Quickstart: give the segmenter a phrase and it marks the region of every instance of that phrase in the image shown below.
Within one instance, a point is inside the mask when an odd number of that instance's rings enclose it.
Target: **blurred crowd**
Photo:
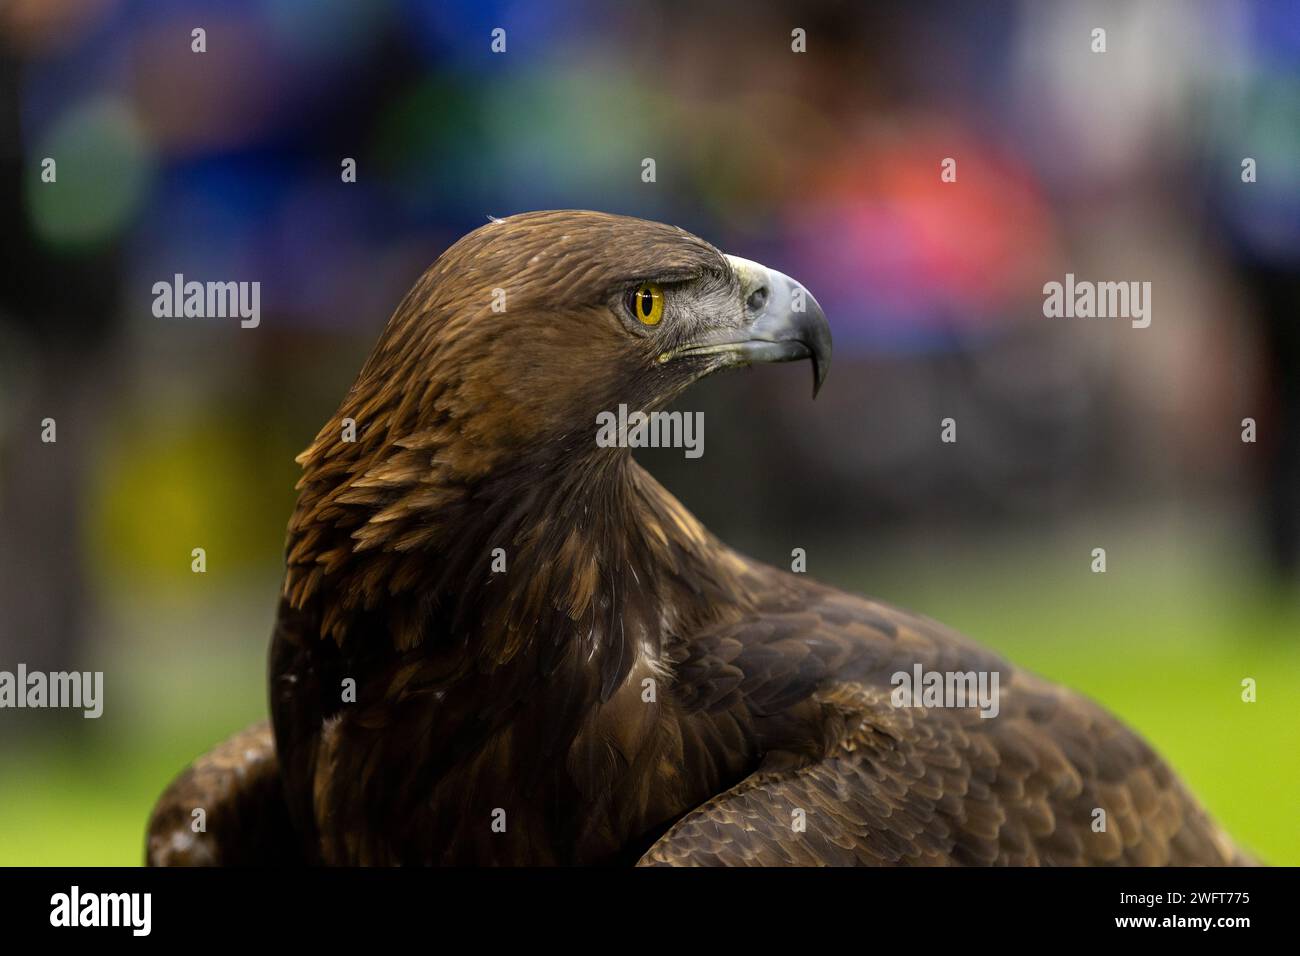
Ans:
[[[207,542],[215,567],[275,574],[300,451],[334,407],[399,297],[443,248],[493,215],[556,207],[593,208],[675,222],[722,248],[793,274],[816,294],[835,330],[835,369],[814,408],[801,371],[796,387],[756,374],[687,397],[710,416],[710,472],[676,455],[655,457],[667,483],[724,537],[855,532],[954,524],[977,536],[990,524],[1059,522],[1094,508],[1138,508],[1167,499],[1223,508],[1249,522],[1276,579],[1293,581],[1300,564],[1300,6],[1284,2],[847,4],[838,2],[637,4],[360,0],[12,0],[0,6],[4,233],[0,317],[0,657],[63,664],[85,638],[96,592],[188,573],[191,541]],[[152,284],[175,275],[262,282],[262,324],[162,322],[151,314]],[[1066,275],[1153,282],[1153,325],[1044,319],[1042,285]],[[40,420],[58,420],[57,445],[38,445]],[[958,421],[958,443],[938,442],[941,418]],[[57,158],[57,189],[41,181],[42,158]],[[1258,443],[1241,442],[1242,418],[1258,420]],[[505,53],[491,51],[493,29],[505,29]],[[805,30],[806,53],[792,52],[793,29]],[[1244,158],[1256,160],[1256,181],[1242,182]],[[356,160],[356,182],[343,182],[343,160]],[[655,182],[641,179],[645,157],[655,159]]]

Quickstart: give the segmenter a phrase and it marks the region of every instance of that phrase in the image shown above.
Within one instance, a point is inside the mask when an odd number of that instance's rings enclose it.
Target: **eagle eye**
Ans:
[[[642,325],[655,326],[662,320],[664,304],[663,290],[657,283],[645,282],[629,291],[627,301],[627,309]]]

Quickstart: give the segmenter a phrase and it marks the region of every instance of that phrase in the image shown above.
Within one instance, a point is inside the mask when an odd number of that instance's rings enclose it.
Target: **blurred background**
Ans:
[[[656,5],[410,0],[5,0],[0,3],[0,204],[0,668],[104,670],[105,716],[85,721],[77,711],[0,711],[0,864],[136,864],[152,800],[193,756],[266,712],[264,666],[300,452],[342,398],[391,310],[425,267],[455,239],[494,216],[541,208],[584,207],[665,220],[801,279],[819,298],[835,330],[835,366],[818,402],[809,403],[806,365],[766,368],[705,381],[682,402],[707,416],[705,456],[650,452],[641,460],[723,540],[781,567],[802,546],[812,576],[938,617],[1035,671],[1089,693],[1143,732],[1240,842],[1274,864],[1300,862],[1300,3],[1277,2],[896,4],[679,2]],[[1082,279],[1152,282],[1152,323],[1043,318],[1043,285],[1070,272]],[[261,282],[261,326],[243,330],[236,319],[155,319],[152,286],[173,277]],[[938,441],[944,417],[957,420],[957,443]],[[40,442],[43,418],[57,419],[57,444]],[[207,573],[191,573],[192,548],[207,549]],[[940,161],[955,158],[957,182],[940,182]],[[43,158],[57,159],[57,183],[41,182]],[[1107,572],[1092,573],[1092,549],[1106,548]],[[1243,418],[1257,420],[1258,442],[1242,442]],[[1240,700],[1244,678],[1257,681],[1258,702]],[[1092,53],[1093,28],[1106,29],[1106,53]],[[792,29],[806,30],[806,53],[792,53]],[[656,159],[656,182],[641,181],[643,158]],[[495,27],[506,30],[506,53],[490,50]],[[1257,182],[1242,182],[1244,158],[1256,160]],[[356,183],[341,181],[344,159],[356,160]]]

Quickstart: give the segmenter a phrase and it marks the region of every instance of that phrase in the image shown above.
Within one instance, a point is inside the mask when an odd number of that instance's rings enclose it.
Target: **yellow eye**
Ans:
[[[654,283],[643,283],[629,293],[628,306],[633,315],[644,325],[653,326],[658,324],[662,319],[664,304],[663,292],[660,286]]]

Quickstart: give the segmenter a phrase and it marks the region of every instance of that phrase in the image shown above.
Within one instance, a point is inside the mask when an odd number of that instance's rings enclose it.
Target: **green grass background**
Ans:
[[[1236,839],[1269,863],[1300,865],[1300,618],[1293,598],[1259,590],[1244,554],[1203,539],[1191,554],[1140,533],[1119,528],[1108,533],[1109,571],[1103,575],[1088,572],[1090,542],[1053,535],[1046,543],[984,542],[976,552],[930,546],[872,548],[873,561],[810,547],[810,574],[837,585],[904,605],[950,624],[1034,671],[1085,692],[1112,709],[1153,743]],[[217,587],[197,574],[176,585],[131,591],[106,610],[116,634],[99,665],[107,672],[106,717],[69,732],[34,736],[0,753],[0,864],[132,865],[141,861],[145,819],[160,790],[192,757],[226,734],[265,715],[264,655],[278,581],[273,568],[251,582]],[[1239,683],[1246,676],[1257,680],[1258,702],[1243,703]]]

